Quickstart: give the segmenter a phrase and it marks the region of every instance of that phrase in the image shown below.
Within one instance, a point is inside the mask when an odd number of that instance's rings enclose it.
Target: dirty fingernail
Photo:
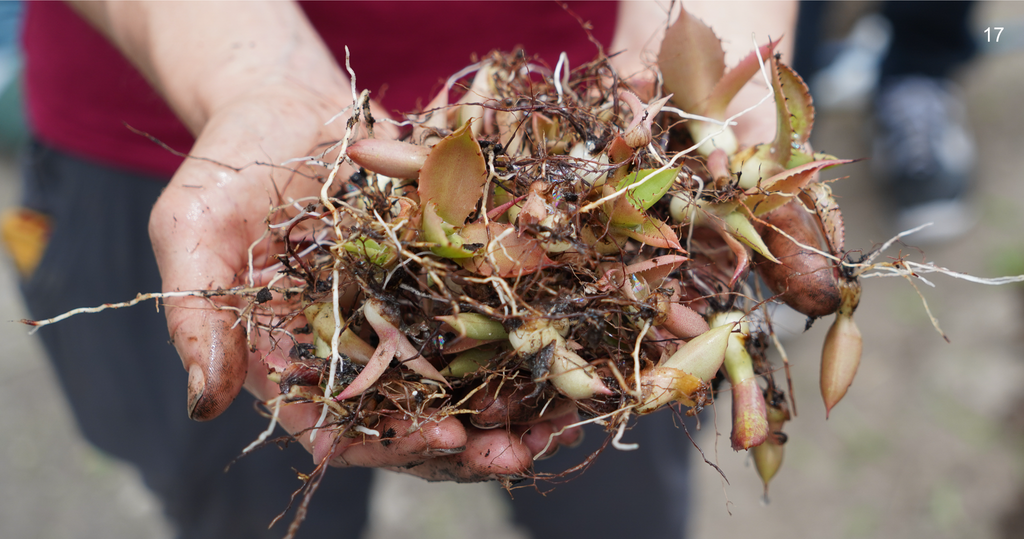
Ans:
[[[428,449],[425,453],[425,455],[434,457],[443,456],[447,456],[452,455],[459,454],[465,451],[466,447],[464,446],[454,448],[446,448]]]
[[[193,364],[189,370],[189,374],[187,390],[188,394],[187,404],[188,416],[195,421],[203,418],[198,418],[193,415],[196,410],[196,406],[202,398],[205,392],[205,376],[201,367],[197,364]]]

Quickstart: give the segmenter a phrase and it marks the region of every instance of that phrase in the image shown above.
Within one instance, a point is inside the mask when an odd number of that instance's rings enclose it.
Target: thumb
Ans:
[[[240,257],[246,250],[237,246],[241,241],[225,221],[228,217],[216,210],[220,206],[201,190],[184,188],[178,181],[172,181],[155,205],[150,217],[150,233],[165,292],[226,289],[236,285],[236,276],[245,263]],[[166,315],[170,337],[188,374],[187,410],[190,418],[201,421],[212,419],[222,413],[239,393],[247,375],[248,351],[244,325],[236,324],[237,316],[234,310],[216,308],[220,306],[233,306],[230,296],[208,297],[180,297],[167,299]]]
[[[185,368],[189,373],[187,389],[187,410],[190,418],[199,421],[209,420],[221,414],[233,401],[239,393],[247,374],[247,359],[246,340],[242,326],[232,327],[234,315],[230,312],[210,310],[210,305],[189,306],[190,301],[181,301],[169,306],[167,317],[170,335]]]

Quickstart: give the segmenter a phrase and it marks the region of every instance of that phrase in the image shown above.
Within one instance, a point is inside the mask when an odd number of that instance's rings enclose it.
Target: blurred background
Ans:
[[[993,287],[932,275],[933,288],[916,282],[950,342],[936,333],[911,283],[899,278],[868,278],[856,318],[864,337],[864,354],[856,382],[827,422],[817,389],[820,346],[830,321],[822,320],[804,334],[794,331],[783,340],[790,359],[799,415],[787,425],[786,459],[764,502],[761,482],[748,458],[729,449],[729,399],[702,414],[702,429],[693,437],[707,458],[724,470],[728,483],[690,447],[679,448],[693,456],[692,482],[696,500],[691,537],[809,538],[813,537],[1016,538],[1024,536],[1024,284]],[[14,266],[5,258],[0,265],[0,508],[0,537],[37,538],[59,537],[164,538],[172,535],[156,500],[146,491],[133,469],[98,452],[80,439],[41,347],[17,321],[24,316]],[[957,197],[956,230],[938,237],[910,236],[887,253],[983,277],[1024,274],[1024,178],[1018,165],[1024,133],[1024,2],[980,2],[971,9],[969,20],[978,54],[952,75],[975,143],[970,188]],[[893,33],[875,2],[833,2],[816,14],[817,45],[801,58],[819,109],[813,139],[815,149],[846,158],[873,157],[831,173],[850,176],[834,185],[847,225],[847,248],[869,251],[899,231],[897,206],[877,164],[878,123],[871,120],[879,67]],[[393,474],[380,474],[368,536],[377,539],[396,537],[522,537],[507,524],[506,494],[490,485],[435,485]],[[18,95],[19,60],[14,42],[18,3],[0,3],[0,212],[18,204],[17,148],[25,136]]]

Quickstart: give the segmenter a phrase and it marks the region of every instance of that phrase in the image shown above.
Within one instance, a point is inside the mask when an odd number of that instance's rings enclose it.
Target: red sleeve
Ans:
[[[170,177],[183,160],[129,129],[126,125],[151,134],[179,152],[188,152],[193,142],[191,135],[147,82],[109,42],[62,2],[27,2],[23,30],[25,62],[25,97],[28,123],[34,135],[46,144],[90,160],[138,172]]]
[[[616,2],[569,2],[569,12],[555,1],[449,2],[381,1],[377,2],[305,2],[301,4],[315,27],[343,66],[345,45],[349,46],[358,86],[370,90],[389,110],[409,111],[428,101],[446,78],[493,49],[512,50],[518,46],[554,65],[560,52],[567,51],[572,67],[595,58],[597,50],[577,20],[590,21],[596,39],[608,45],[614,29]],[[156,92],[107,40],[62,2],[29,2],[26,9],[23,34],[27,117],[33,134],[49,145],[87,159],[125,169],[169,178],[183,160],[127,128],[126,124],[147,133],[185,154],[195,141]]]

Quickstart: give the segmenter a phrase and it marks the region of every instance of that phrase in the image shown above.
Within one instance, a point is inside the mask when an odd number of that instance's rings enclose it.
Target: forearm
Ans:
[[[684,2],[686,10],[712,28],[721,40],[726,54],[726,64],[731,66],[753,49],[752,35],[760,44],[787,36],[776,50],[787,57],[792,51],[795,40],[795,29],[797,14],[797,2],[786,0],[739,2],[713,1]],[[649,64],[653,62],[669,19],[670,2],[659,0],[638,0],[634,1],[620,1],[616,31],[610,51],[622,53],[613,60],[617,67],[626,73],[634,72],[645,63]],[[671,14],[673,23],[679,12],[679,6],[675,5]],[[644,49],[650,52],[645,59]]]
[[[214,114],[242,95],[265,88],[272,92],[276,88],[308,93],[336,112],[352,101],[347,79],[300,9],[292,2],[73,2],[72,7],[109,38],[150,82],[194,134],[198,134]]]

